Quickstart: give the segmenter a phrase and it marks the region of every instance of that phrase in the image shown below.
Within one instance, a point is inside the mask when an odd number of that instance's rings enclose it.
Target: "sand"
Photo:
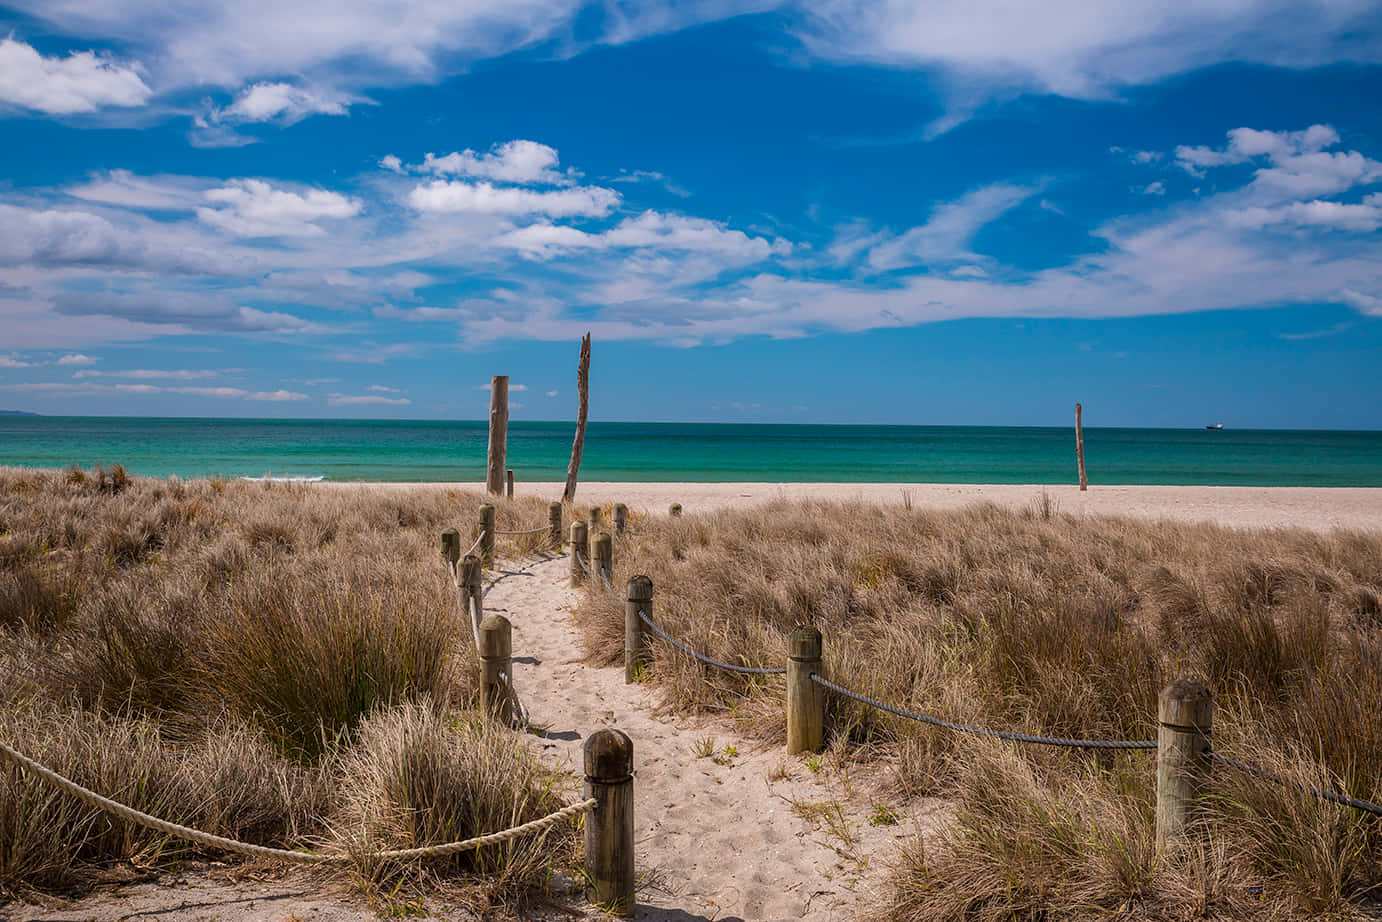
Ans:
[[[1255,528],[1294,526],[1318,529],[1342,528],[1382,530],[1382,488],[1250,487],[1195,486],[1095,486],[1083,493],[1073,486],[967,484],[831,483],[641,483],[585,482],[579,484],[575,499],[583,503],[623,502],[651,512],[665,512],[671,502],[680,502],[687,513],[762,502],[776,498],[850,500],[901,505],[908,498],[917,508],[954,509],[980,501],[1019,509],[1039,500],[1044,490],[1064,513],[1134,516],[1139,518],[1213,522],[1234,527]],[[549,500],[560,499],[564,484],[543,482],[521,483],[516,484],[516,495],[537,495]],[[483,492],[483,484],[461,483],[444,486]],[[324,487],[359,488],[360,484],[328,483]],[[392,484],[405,487],[428,488],[437,484]]]

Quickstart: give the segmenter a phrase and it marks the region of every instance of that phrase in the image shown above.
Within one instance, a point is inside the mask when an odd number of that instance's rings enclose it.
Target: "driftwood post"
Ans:
[[[624,917],[632,917],[635,911],[633,749],[631,739],[620,730],[604,729],[589,736],[584,745],[585,797],[597,799],[598,804],[585,820],[585,872],[588,898],[605,912]]]
[[[787,674],[787,750],[789,754],[820,751],[823,739],[824,695],[821,687],[809,677],[812,673],[823,674],[822,659],[822,637],[819,630],[811,626],[797,626],[790,635]]]
[[[461,561],[459,578],[461,585],[461,596],[462,610],[470,618],[473,636],[478,638],[480,625],[484,617],[482,581],[482,566],[480,558],[474,555],[468,555]]]
[[[591,354],[591,336],[588,332],[582,339],[577,379],[579,402],[577,424],[565,487],[563,493],[563,501],[570,502],[574,500],[578,471],[580,464],[588,416],[589,370]]]
[[[1079,484],[1080,491],[1087,491],[1087,483],[1082,428],[1082,406],[1077,401],[1076,408],[1076,422],[1075,426]]]
[[[607,533],[601,532],[595,536],[592,543],[593,557],[592,569],[602,576],[603,581],[608,582],[613,576],[612,560],[612,550],[613,544],[611,536]]]
[[[514,499],[514,473],[513,469],[507,469],[506,476],[506,498],[510,500]]]
[[[562,524],[563,518],[562,505],[559,501],[550,502],[548,509],[549,519],[549,540],[554,550],[559,550],[562,545]]]
[[[678,517],[682,515],[682,505],[679,503],[672,503],[669,508],[669,515],[672,517]]]
[[[498,496],[502,494],[504,489],[504,481],[508,416],[508,402],[509,378],[505,375],[492,376],[488,452],[487,489],[490,494]]]
[[[612,510],[612,515],[615,534],[621,536],[625,534],[627,524],[628,508],[626,504],[622,503],[614,503]]]
[[[1201,796],[1210,774],[1213,706],[1212,695],[1206,687],[1195,681],[1182,679],[1170,683],[1160,694],[1158,709],[1159,728],[1158,734],[1156,836],[1158,852],[1192,840],[1197,830]]]
[[[480,532],[480,557],[484,567],[493,568],[494,558],[496,533],[496,508],[490,504],[482,504],[479,508],[479,517],[478,528]]]
[[[639,575],[631,578],[627,583],[625,633],[625,684],[633,683],[648,661],[648,648],[640,615],[652,619],[653,587],[651,579],[645,575]]]
[[[511,672],[511,623],[502,615],[488,615],[481,623],[479,631],[479,650],[482,667],[480,694],[481,709],[484,713],[505,724],[513,722],[506,678]]]
[[[577,520],[572,522],[570,532],[570,573],[572,586],[579,586],[583,584],[585,574],[581,561],[588,561],[589,555],[587,524],[583,521]]]

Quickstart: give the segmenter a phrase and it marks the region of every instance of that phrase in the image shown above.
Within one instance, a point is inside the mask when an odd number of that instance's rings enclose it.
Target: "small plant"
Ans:
[[[882,803],[874,803],[869,819],[870,826],[890,826],[898,824],[899,818],[895,811],[887,805]]]
[[[818,774],[822,769],[824,765],[824,761],[823,756],[817,754],[807,755],[804,761],[807,768],[814,774]]]
[[[717,744],[714,737],[704,737],[694,744],[693,751],[697,758],[713,758],[717,750]]]
[[[731,744],[725,746],[720,754],[712,756],[712,761],[720,765],[728,767],[733,765],[733,759],[739,754],[736,746]]]

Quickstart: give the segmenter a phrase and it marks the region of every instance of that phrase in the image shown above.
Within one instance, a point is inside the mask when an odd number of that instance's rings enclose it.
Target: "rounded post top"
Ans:
[[[803,662],[820,660],[822,652],[822,634],[815,626],[803,625],[793,629],[789,639],[789,657],[794,660]]]
[[[502,615],[490,614],[483,619],[479,627],[479,647],[480,656],[487,659],[506,658],[511,657],[511,623]]]
[[[629,579],[627,586],[627,600],[637,602],[647,602],[653,600],[653,584],[651,578],[645,575],[637,575]]]
[[[460,559],[460,537],[459,532],[455,529],[448,529],[442,532],[441,539],[441,548],[443,557],[453,563]]]
[[[1195,680],[1180,679],[1172,682],[1163,689],[1159,696],[1158,715],[1160,723],[1169,727],[1182,728],[1209,733],[1212,727],[1213,695],[1205,685]]]
[[[495,506],[488,503],[480,505],[479,510],[481,518],[492,518],[495,514]]]
[[[680,516],[682,513],[682,505],[679,503],[674,503],[669,506],[669,515],[674,516]]]
[[[563,504],[559,501],[553,501],[548,504],[549,512],[554,511],[560,513]]]
[[[611,783],[627,780],[632,777],[633,755],[633,745],[629,736],[620,730],[607,728],[589,735],[583,746],[585,775],[592,781]]]
[[[625,503],[619,502],[613,504],[613,510],[617,512],[618,511],[627,511],[627,506]]]
[[[582,540],[587,536],[588,532],[587,524],[581,520],[576,520],[571,523],[571,533],[574,540]],[[579,535],[579,538],[575,537]]]

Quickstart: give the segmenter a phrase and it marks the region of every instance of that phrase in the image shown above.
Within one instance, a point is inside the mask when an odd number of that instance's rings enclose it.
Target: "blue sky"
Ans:
[[[723,2],[511,0],[164,3],[130,0],[28,0],[0,8],[0,407],[58,414],[481,418],[491,373],[512,376],[516,419],[572,418],[578,337],[593,332],[593,419],[1066,425],[1078,399],[1091,425],[1382,428],[1382,8],[1363,2],[1102,3],[911,2]]]

